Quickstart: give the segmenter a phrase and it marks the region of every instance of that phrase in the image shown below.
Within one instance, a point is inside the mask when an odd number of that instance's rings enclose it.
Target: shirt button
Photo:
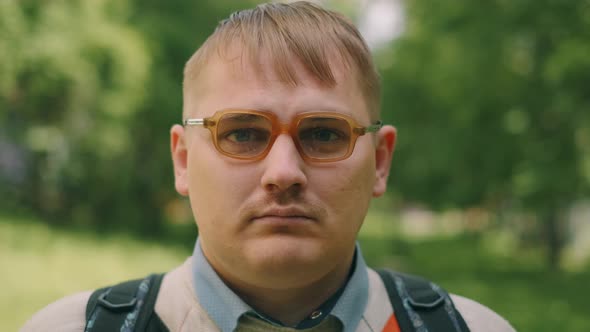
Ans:
[[[319,310],[317,310],[313,312],[310,316],[311,319],[314,320],[322,316],[322,312]]]

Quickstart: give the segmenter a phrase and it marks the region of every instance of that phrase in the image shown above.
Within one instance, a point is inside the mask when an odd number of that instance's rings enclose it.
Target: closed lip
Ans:
[[[296,208],[275,208],[269,209],[255,215],[251,220],[261,219],[266,218],[280,218],[291,219],[289,218],[296,219],[301,218],[314,220],[315,219],[313,215],[300,208]]]

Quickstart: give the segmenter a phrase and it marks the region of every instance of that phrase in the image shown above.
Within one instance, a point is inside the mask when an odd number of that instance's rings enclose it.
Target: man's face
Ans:
[[[374,138],[369,134],[359,137],[351,157],[341,161],[324,163],[307,163],[300,156],[292,139],[288,134],[280,135],[264,159],[257,161],[243,161],[224,156],[215,149],[210,131],[200,126],[188,127],[175,126],[171,130],[177,192],[189,196],[194,216],[198,226],[201,245],[206,257],[219,274],[226,279],[237,280],[253,286],[280,287],[296,287],[325,277],[334,272],[349,268],[354,250],[356,236],[366,214],[371,197],[380,195],[384,192],[395,135],[393,127],[386,127]],[[215,60],[210,62],[200,76],[196,85],[185,98],[185,113],[190,118],[211,117],[217,110],[232,109],[253,109],[275,113],[282,123],[288,123],[297,114],[315,111],[337,112],[350,116],[363,126],[372,124],[365,102],[355,78],[341,66],[332,65],[338,84],[332,88],[321,85],[299,65],[299,85],[293,86],[281,83],[272,71],[257,73],[238,57],[235,61]],[[263,62],[263,68],[272,66]]]

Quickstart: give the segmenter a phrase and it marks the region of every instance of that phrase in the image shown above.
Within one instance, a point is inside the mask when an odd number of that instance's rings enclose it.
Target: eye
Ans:
[[[339,135],[335,132],[332,130],[319,128],[319,129],[314,130],[312,135],[315,140],[327,142],[339,139],[340,135]]]
[[[318,142],[327,143],[341,140],[343,136],[339,131],[333,129],[327,128],[319,127],[317,128],[311,128],[300,133],[300,139],[306,141],[314,141]]]
[[[225,137],[227,139],[234,142],[246,142],[248,141],[254,136],[251,129],[237,129],[239,130],[234,130],[228,133]]]
[[[229,141],[233,143],[246,143],[253,142],[266,141],[269,135],[265,131],[253,128],[241,128],[239,129],[235,129],[227,132],[223,137],[224,139]]]

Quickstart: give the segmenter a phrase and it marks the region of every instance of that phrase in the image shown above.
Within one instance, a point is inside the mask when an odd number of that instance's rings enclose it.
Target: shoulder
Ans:
[[[192,273],[193,267],[192,260],[189,256],[185,263],[167,274],[162,281],[160,292],[155,305],[155,311],[165,325],[172,331],[218,331],[215,324],[201,305],[196,295],[192,280]]]
[[[31,317],[20,330],[20,332],[62,331],[65,332],[79,332],[84,330],[86,320],[85,317],[86,304],[92,292],[91,290],[85,292],[77,293],[63,298],[45,307]]]
[[[478,332],[512,332],[516,330],[502,317],[487,307],[477,302],[467,298],[453,294],[450,295],[456,308],[461,314],[471,331]]]
[[[487,307],[473,300],[454,294],[449,294],[457,310],[461,314],[471,332],[514,332],[515,330],[505,319]],[[368,268],[369,274],[369,301],[367,309],[373,312],[379,312],[378,315],[373,314],[373,320],[377,326],[382,326],[393,310],[383,281],[374,270]]]

